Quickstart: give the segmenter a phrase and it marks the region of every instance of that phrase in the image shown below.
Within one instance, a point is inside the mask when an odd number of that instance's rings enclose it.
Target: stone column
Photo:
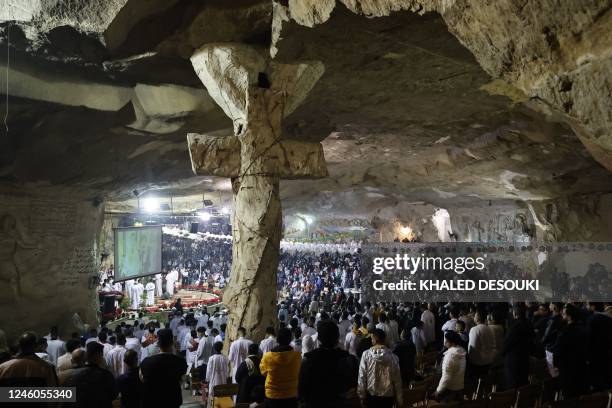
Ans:
[[[222,299],[230,311],[226,337],[226,344],[236,338],[237,329],[243,326],[253,340],[258,341],[264,337],[266,326],[275,325],[276,285],[280,240],[282,229],[282,212],[279,194],[279,182],[281,178],[315,178],[328,176],[321,144],[286,140],[281,140],[281,120],[297,107],[323,72],[321,63],[306,63],[294,65],[273,64],[252,48],[238,44],[220,44],[203,47],[191,59],[195,69],[211,96],[234,122],[234,135],[225,137],[191,134],[187,136],[193,169],[196,174],[231,177],[234,196],[233,229],[233,261],[229,285]]]

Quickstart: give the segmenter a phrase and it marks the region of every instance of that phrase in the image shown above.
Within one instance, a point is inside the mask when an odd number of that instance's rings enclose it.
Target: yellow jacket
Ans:
[[[266,376],[265,385],[265,397],[273,399],[280,399],[293,398],[297,397],[298,378],[301,364],[301,353],[291,350],[285,351],[271,351],[264,354],[260,363],[260,370],[262,375]]]

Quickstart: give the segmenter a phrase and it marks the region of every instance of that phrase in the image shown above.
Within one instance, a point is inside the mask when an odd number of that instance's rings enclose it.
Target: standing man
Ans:
[[[57,364],[58,358],[66,352],[66,346],[65,342],[58,338],[58,328],[54,326],[50,330],[50,338],[47,343],[47,352],[50,362],[57,368]]]
[[[265,386],[266,407],[275,407],[292,408],[297,407],[297,397],[298,379],[301,362],[301,355],[297,352],[289,345],[291,341],[291,331],[285,327],[278,330],[278,346],[274,348],[263,356],[260,365],[261,374],[266,377]]]
[[[173,336],[171,330],[165,329],[161,329],[158,333],[158,345],[161,353],[145,358],[140,366],[140,376],[143,382],[143,406],[175,408],[179,408],[182,403],[182,393],[180,385],[182,377],[185,374],[187,367],[185,360],[177,356],[172,353]]]
[[[145,287],[147,296],[146,301],[146,306],[153,306],[154,304],[154,299],[155,289],[156,287],[152,280],[147,283]]]
[[[107,370],[101,367],[104,365],[103,352],[103,346],[97,342],[89,342],[86,347],[86,363],[84,367],[75,369],[72,374],[67,380],[65,385],[68,387],[76,387],[76,394],[77,406],[82,407],[112,407],[112,402],[117,396],[116,384],[113,375]]]
[[[427,346],[435,341],[435,316],[431,310],[429,309],[427,304],[422,304],[421,307],[422,312],[420,320],[424,323],[422,328],[425,338],[425,342]]]
[[[231,375],[232,379],[235,377],[236,371],[242,362],[245,360],[248,355],[249,346],[254,342],[246,338],[246,329],[243,327],[238,327],[238,338],[231,344],[228,357],[232,367]]]
[[[162,275],[163,274],[159,273],[155,275],[155,293],[158,298],[161,297],[162,297],[163,293],[162,284]]]
[[[534,338],[534,332],[530,322],[526,318],[526,310],[524,304],[517,304],[513,309],[514,321],[510,324],[508,332],[505,338],[503,352],[506,383],[506,389],[517,388],[528,384],[529,366],[530,356]]]
[[[359,369],[358,382],[358,387],[357,391],[363,405],[368,408],[392,408],[395,404],[402,407],[402,384],[401,375],[398,358],[390,349],[385,346],[385,332],[381,329],[374,329],[371,336],[373,346],[363,353]]]
[[[262,355],[270,351],[278,345],[276,340],[274,327],[270,326],[266,328],[266,338],[260,342],[260,350],[262,354]]]
[[[116,337],[116,341],[117,343],[115,347],[109,351],[106,357],[106,362],[112,374],[116,377],[126,373],[127,369],[124,362],[124,356],[127,350],[125,346],[126,342],[125,334],[118,333]]]

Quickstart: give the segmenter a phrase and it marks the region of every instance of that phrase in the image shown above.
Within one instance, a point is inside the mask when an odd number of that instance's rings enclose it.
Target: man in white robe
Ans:
[[[173,296],[174,292],[174,288],[176,280],[175,276],[179,273],[175,270],[171,270],[166,276],[166,292],[171,296]]]
[[[231,374],[232,381],[234,381],[235,374],[237,369],[241,363],[245,360],[248,355],[248,348],[253,342],[246,338],[246,329],[243,327],[238,327],[238,338],[232,342],[230,348],[228,357],[232,367]]]
[[[162,282],[162,275],[160,274],[156,274],[155,277],[155,293],[157,297],[161,297],[163,295]]]
[[[212,402],[214,398],[213,390],[216,385],[225,384],[229,373],[229,360],[222,352],[223,343],[218,342],[213,345],[213,354],[208,361],[206,373],[206,380],[209,385],[209,395],[208,399],[209,407],[213,406]]]
[[[144,285],[138,281],[136,281],[132,288],[132,295],[131,297],[132,309],[136,310],[140,307],[141,297],[144,292]]]
[[[132,289],[134,284],[134,280],[132,279],[130,279],[125,281],[125,294],[130,300],[131,302],[132,298]]]
[[[152,306],[154,305],[154,301],[155,285],[153,281],[149,281],[146,285],[145,287],[147,295],[146,302],[146,306]]]

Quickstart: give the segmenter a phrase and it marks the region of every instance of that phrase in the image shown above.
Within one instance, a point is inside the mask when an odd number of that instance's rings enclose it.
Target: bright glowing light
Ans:
[[[153,197],[148,197],[143,200],[142,205],[143,210],[148,213],[152,213],[160,210],[160,204],[158,199]]]
[[[307,224],[310,225],[313,223],[314,219],[312,217],[306,216],[304,218]]]
[[[202,212],[198,213],[200,220],[205,221],[209,221],[211,218],[211,214],[207,212]]]
[[[231,213],[231,209],[229,207],[225,206],[224,206],[221,211],[223,215],[224,214],[227,215]]]
[[[416,234],[410,226],[401,226],[399,229],[400,236],[402,239],[402,241],[405,240],[412,242],[413,241],[417,238]]]

